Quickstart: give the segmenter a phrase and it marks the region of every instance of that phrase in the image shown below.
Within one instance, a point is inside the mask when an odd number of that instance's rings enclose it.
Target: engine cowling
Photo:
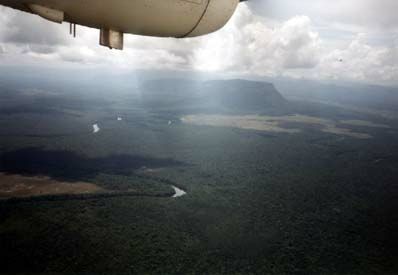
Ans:
[[[197,25],[190,33],[185,36],[191,37],[203,35],[211,33],[220,29],[227,23],[234,13],[239,2],[239,0],[210,0],[207,7],[205,12],[201,18]]]
[[[82,25],[102,30],[101,35],[101,40],[106,46],[113,47],[112,37],[118,37],[118,44],[123,41],[122,37],[123,33],[126,33],[149,36],[166,37],[175,37],[180,38],[204,35],[215,31],[223,27],[233,15],[240,0],[86,0],[82,1],[60,0],[0,0],[0,4],[37,14],[49,20],[57,22],[66,21],[75,24]]]

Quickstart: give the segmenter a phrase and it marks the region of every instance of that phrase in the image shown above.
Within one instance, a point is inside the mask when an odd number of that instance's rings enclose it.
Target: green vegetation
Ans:
[[[83,180],[117,192],[131,192],[130,196],[111,196],[49,197],[21,200],[0,201],[0,273],[137,274],[396,274],[396,217],[397,201],[394,197],[398,172],[398,150],[396,122],[328,106],[299,102],[288,102],[281,97],[272,85],[238,81],[201,84],[187,81],[179,84],[175,80],[148,82],[139,90],[128,93],[113,91],[104,96],[105,91],[84,94],[73,89],[34,94],[21,92],[16,88],[0,88],[0,106],[7,106],[6,111],[0,111],[0,172],[29,175],[44,175],[69,181]],[[360,125],[346,125],[350,130],[369,133],[374,138],[358,139],[322,132],[317,125],[294,124],[303,131],[291,134],[229,128],[188,125],[180,122],[179,118],[186,114],[214,113],[218,110],[224,114],[254,113],[272,115],[302,114],[333,120],[363,120],[388,125],[392,128],[371,128]],[[187,190],[187,196],[172,198],[171,184]],[[92,123],[98,123],[101,131],[92,134]],[[204,87],[210,89],[202,95],[199,90]],[[233,93],[227,94],[229,84]]]

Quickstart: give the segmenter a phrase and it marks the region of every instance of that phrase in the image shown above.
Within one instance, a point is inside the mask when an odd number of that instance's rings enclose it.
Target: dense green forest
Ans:
[[[202,82],[172,79],[160,79],[141,83],[134,87],[112,90],[110,85],[88,89],[84,84],[57,85],[40,81],[0,83],[0,172],[29,176],[47,176],[69,182],[86,181],[114,191],[113,195],[69,195],[0,200],[0,274],[50,273],[87,274],[397,274],[397,216],[396,184],[398,180],[398,125],[396,120],[317,103],[285,100],[272,84],[239,80]],[[366,125],[343,125],[351,130],[368,134],[372,138],[362,139],[322,131],[321,126],[309,123],[286,123],[281,126],[298,128],[301,132],[290,134],[229,127],[183,124],[181,117],[188,114],[204,114],[285,116],[298,114],[335,121],[337,125],[346,120],[370,121],[387,127],[370,127]],[[177,186],[187,192],[185,196],[174,198],[171,186]],[[93,124],[97,124],[101,130],[93,134]]]

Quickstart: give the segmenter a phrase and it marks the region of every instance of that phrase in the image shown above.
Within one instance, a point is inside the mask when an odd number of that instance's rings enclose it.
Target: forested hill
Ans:
[[[167,79],[160,79],[144,82],[140,89],[144,103],[154,106],[155,104],[168,105],[172,107],[182,106],[187,107],[205,108],[209,110],[249,112],[260,112],[272,108],[280,108],[286,105],[287,101],[276,89],[272,83],[242,80],[238,79],[230,80],[215,80],[203,82],[187,80]]]

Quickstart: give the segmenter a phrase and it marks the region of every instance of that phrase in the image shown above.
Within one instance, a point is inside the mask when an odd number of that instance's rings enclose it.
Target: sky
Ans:
[[[0,65],[26,65],[33,66],[111,68],[115,71],[142,70],[167,70],[209,72],[220,73],[227,75],[306,78],[323,81],[345,81],[398,86],[398,17],[396,13],[398,6],[398,0],[253,0],[241,4],[228,24],[220,31],[203,37],[187,39],[159,38],[125,35],[125,48],[122,52],[98,46],[98,30],[78,26],[76,39],[69,36],[69,25],[50,23],[36,16],[0,7]]]

